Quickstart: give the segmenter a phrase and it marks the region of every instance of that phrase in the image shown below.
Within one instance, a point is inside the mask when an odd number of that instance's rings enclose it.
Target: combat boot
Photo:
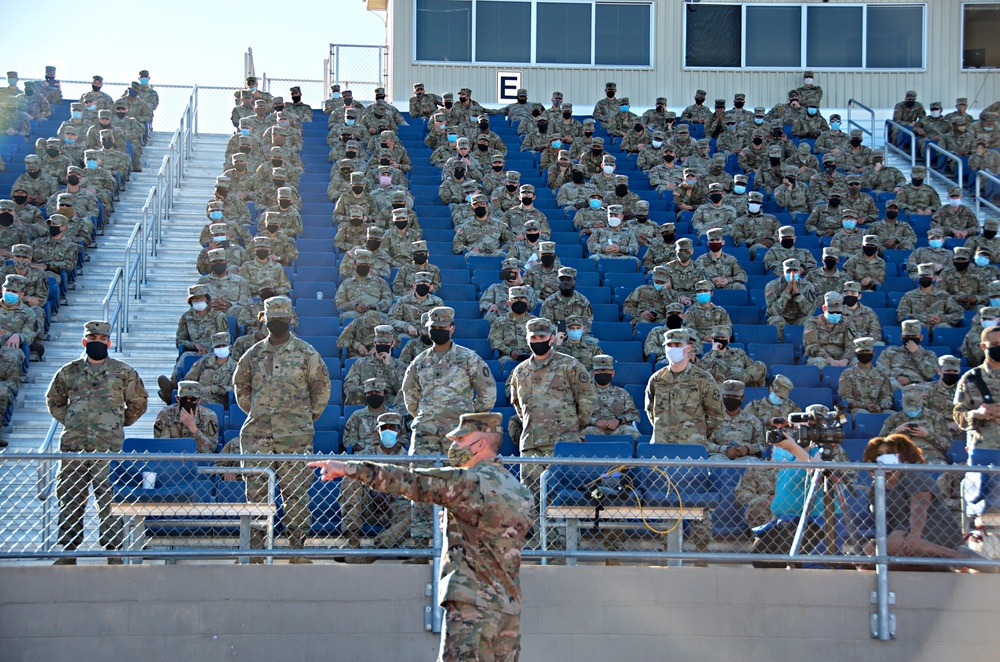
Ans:
[[[157,379],[159,389],[158,392],[158,396],[169,406],[173,400],[173,395],[172,393],[176,386],[170,378],[164,375],[160,375]]]

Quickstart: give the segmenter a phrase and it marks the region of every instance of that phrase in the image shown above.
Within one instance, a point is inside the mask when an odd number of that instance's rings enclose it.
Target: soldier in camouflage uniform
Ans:
[[[890,375],[893,391],[913,384],[930,381],[936,375],[937,358],[934,352],[919,346],[922,339],[921,324],[917,319],[901,321],[901,345],[887,347],[880,355],[877,362],[877,367],[881,368]]]
[[[683,180],[673,190],[674,207],[678,214],[683,211],[694,211],[699,207],[708,202],[708,188],[700,180],[700,173],[692,167],[684,167],[683,172]]]
[[[198,284],[207,285],[211,299],[209,304],[212,309],[225,312],[227,316],[239,317],[244,307],[250,303],[251,296],[247,281],[239,275],[228,271],[228,263],[225,249],[219,248],[207,251],[212,271],[199,279]]]
[[[670,286],[670,272],[665,266],[655,266],[652,271],[652,283],[641,285],[631,292],[623,303],[623,311],[630,316],[633,328],[641,321],[652,323],[662,323],[665,319],[664,309],[669,304],[679,300],[679,296]]]
[[[591,253],[590,258],[596,261],[603,259],[617,259],[633,261],[638,268],[637,256],[639,243],[638,239],[632,230],[622,225],[625,213],[623,206],[619,204],[609,204],[607,210],[607,227],[594,229],[587,242],[588,251]]]
[[[590,193],[587,205],[576,212],[573,217],[574,228],[578,230],[581,235],[586,236],[590,235],[595,230],[606,227],[607,215],[607,211],[603,204],[604,193],[598,190],[596,190]]]
[[[990,256],[990,262],[995,265],[1000,263],[1000,240],[997,236],[1000,220],[994,217],[989,217],[984,222],[982,234],[968,238],[963,245],[974,254],[978,249],[983,249],[987,250]]]
[[[960,377],[960,358],[949,354],[938,357],[938,375],[940,379],[908,387],[912,388],[922,388],[925,392],[925,408],[943,416],[947,422],[951,440],[959,439],[964,436],[961,430],[952,418],[956,386]]]
[[[340,333],[337,342],[338,349],[344,349],[346,358],[353,358],[368,355],[373,344],[375,328],[379,325],[388,323],[387,315],[376,310],[369,310],[362,315],[349,322]],[[393,329],[393,336],[395,339],[395,333]]]
[[[774,377],[767,396],[751,402],[745,406],[745,410],[759,419],[767,432],[777,429],[771,422],[773,418],[786,418],[789,414],[802,410],[789,396],[793,388],[793,384],[790,379],[779,373]]]
[[[865,233],[857,229],[858,224],[865,222],[860,213],[851,208],[844,208],[841,213],[841,228],[836,231],[831,239],[830,246],[843,255],[854,256],[862,253],[862,246]]]
[[[590,423],[583,431],[583,435],[629,435],[635,442],[641,434],[638,429],[639,413],[631,395],[624,388],[610,384],[614,374],[614,360],[611,355],[599,354],[593,357],[593,373],[595,396],[595,407]]]
[[[872,364],[874,353],[875,339],[871,337],[858,337],[853,342],[857,362],[842,372],[838,386],[839,399],[844,402],[852,415],[860,411],[875,413],[892,410],[893,396],[890,375],[881,367],[877,367]]]
[[[764,265],[767,270],[773,273],[780,271],[784,262],[789,259],[794,259],[798,261],[804,274],[817,267],[816,260],[808,249],[794,247],[795,241],[795,228],[789,225],[779,227],[777,234],[779,245],[770,247],[764,256]]]
[[[982,330],[996,325],[1000,316],[1000,307],[991,304],[979,309],[979,313],[973,319],[970,329],[964,338],[961,350],[962,356],[966,358],[971,365],[976,366],[981,364],[985,359],[985,354],[980,346]],[[991,294],[995,301],[1000,301],[1000,282],[995,286],[991,284]]]
[[[743,508],[743,518],[748,527],[752,529],[766,524],[773,519],[770,508],[776,492],[776,478],[779,470],[765,465],[748,468],[744,471],[734,490],[734,498],[737,504]]]
[[[558,187],[558,192],[556,197],[557,203],[560,207],[570,207],[578,209],[586,205],[590,196],[596,189],[593,185],[586,181],[586,172],[584,167],[578,163],[571,166],[571,180]]]
[[[372,259],[372,255],[370,251],[358,248],[354,254],[356,266],[354,275],[343,280],[337,290],[334,301],[336,306],[341,310],[340,319],[352,319],[363,314],[369,310],[376,310],[387,313],[393,297],[385,280],[370,273]]]
[[[355,360],[344,379],[343,388],[345,405],[363,404],[365,395],[364,386],[370,379],[377,378],[383,385],[382,391],[387,400],[395,401],[401,388],[406,368],[406,364],[398,358],[392,357],[392,351],[397,343],[393,328],[389,325],[379,324],[374,327],[373,339],[367,352]]]
[[[911,278],[916,278],[918,265],[924,263],[934,263],[934,273],[938,274],[952,261],[952,252],[944,246],[944,230],[939,227],[931,227],[927,232],[929,246],[917,248],[911,253],[906,262],[906,270]]]
[[[201,406],[201,385],[195,381],[184,380],[178,383],[177,403],[169,405],[158,413],[153,428],[155,438],[193,438],[196,442],[197,451],[203,453],[215,453],[219,440],[219,425],[216,414],[208,408]]]
[[[491,322],[497,317],[504,313],[508,305],[508,296],[509,288],[515,286],[524,286],[528,288],[529,304],[529,309],[533,309],[537,303],[537,296],[532,288],[523,284],[517,258],[507,258],[501,263],[500,282],[492,284],[485,289],[479,301],[479,307],[484,319]]]
[[[432,282],[435,289],[440,288],[441,284],[440,268],[428,262],[429,255],[426,241],[420,240],[410,243],[412,263],[408,263],[399,268],[392,286],[394,296],[400,296],[411,289],[417,272],[426,272],[431,274]]]
[[[407,367],[401,389],[406,408],[413,419],[409,455],[416,455],[446,452],[445,434],[456,422],[460,413],[471,410],[486,411],[492,408],[496,399],[496,384],[488,366],[475,352],[453,343],[451,339],[454,329],[454,310],[447,307],[438,307],[429,312],[427,325],[433,346],[418,355]],[[430,509],[420,506],[411,510],[411,533],[413,538],[425,541],[431,537]]]
[[[68,219],[64,215],[56,213],[48,217],[49,236],[42,236],[35,239],[31,244],[35,263],[54,275],[59,279],[62,270],[71,275],[75,273],[79,252],[82,248],[67,236]],[[52,228],[59,228],[57,232]],[[76,286],[71,284],[71,289]]]
[[[744,350],[728,345],[732,329],[722,325],[711,328],[712,344],[712,349],[699,360],[698,366],[711,373],[720,384],[729,379],[737,380],[749,386],[764,386],[766,366],[763,362],[752,360]]]
[[[798,181],[798,169],[793,166],[786,166],[781,186],[776,187],[773,191],[775,202],[780,206],[792,213],[810,213],[815,205],[814,196],[805,182]]]
[[[175,338],[175,345],[180,352],[171,377],[161,376],[158,380],[160,387],[160,396],[168,405],[172,400],[171,392],[175,387],[177,371],[188,356],[203,356],[211,353],[212,339],[216,333],[224,332],[228,335],[228,324],[225,311],[211,307],[212,294],[209,287],[203,283],[188,287],[187,303],[191,307],[185,311],[178,322]]]
[[[908,214],[927,215],[933,214],[941,205],[940,199],[936,191],[929,185],[925,184],[926,168],[922,166],[915,166],[911,173],[911,182],[900,187],[896,197],[896,201],[900,209]],[[936,225],[942,225],[935,219]]]
[[[445,618],[442,630],[441,660],[455,660],[488,657],[499,660],[516,660],[520,652],[519,618],[521,610],[521,595],[519,579],[520,550],[534,518],[533,495],[516,481],[497,458],[502,437],[500,413],[462,414],[456,428],[447,433],[452,442],[449,455],[452,468],[407,470],[401,467],[365,462],[329,462],[312,464],[321,467],[324,481],[344,475],[377,490],[428,503],[436,503],[446,508],[448,537],[441,570],[442,596]],[[468,545],[469,540],[481,541],[475,545]]]
[[[356,258],[356,252],[362,246],[371,253],[370,263],[371,267],[369,271],[371,275],[386,281],[390,278],[392,269],[392,261],[390,255],[382,247],[384,232],[380,227],[369,225],[365,227],[365,237],[363,242],[347,251],[341,261],[339,272],[342,278],[347,278],[356,272],[357,263]]]
[[[581,362],[588,371],[592,369],[594,357],[603,353],[598,343],[598,339],[589,333],[589,321],[584,317],[577,315],[571,315],[566,318],[566,333],[556,332],[556,346],[559,352],[571,356]]]
[[[770,249],[774,242],[774,238],[778,231],[780,223],[776,217],[762,212],[763,196],[760,192],[752,191],[746,195],[746,213],[736,218],[730,230],[734,247],[745,245],[750,249],[751,259],[754,259],[761,249]]]
[[[253,237],[253,243],[254,257],[243,264],[239,274],[246,280],[252,296],[258,296],[265,283],[270,284],[277,295],[287,296],[291,290],[291,284],[283,267],[277,262],[271,259],[271,245],[270,238],[265,235]]]
[[[841,205],[842,199],[846,193],[841,187],[835,187],[830,189],[827,195],[827,202],[818,204],[811,212],[805,223],[806,230],[819,236],[831,236],[842,228],[842,216],[845,210]]]
[[[691,239],[683,238],[675,240],[675,251],[676,259],[669,261],[666,265],[670,275],[673,288],[681,297],[688,297],[693,300],[695,293],[695,284],[702,279],[700,270],[691,259],[693,252],[693,243]]]
[[[715,288],[731,290],[746,290],[745,284],[747,276],[745,271],[736,258],[723,252],[724,241],[723,236],[723,230],[719,228],[712,228],[707,231],[707,243],[709,252],[699,257],[695,262],[695,267],[701,269],[704,278],[709,280]]]
[[[1000,418],[1000,407],[984,402],[983,394],[972,379],[973,373],[968,372],[960,378],[955,392],[953,413],[954,421],[966,432],[967,448],[970,452],[976,448],[995,449],[1000,447],[1000,427],[997,423]],[[1000,392],[1000,381],[996,378],[1000,367],[1000,362],[990,357],[997,354],[989,351],[1000,343],[999,329],[994,326],[983,330],[981,337],[981,348],[984,353],[983,363],[978,368],[979,374],[991,393]]]
[[[690,330],[683,327],[684,304],[676,302],[667,305],[664,309],[665,321],[663,325],[651,328],[643,342],[643,355],[645,360],[653,360],[656,364],[665,360],[665,346],[664,341],[665,335],[669,330],[678,329]]]
[[[250,213],[245,201],[236,195],[229,196],[233,180],[227,176],[221,175],[216,178],[213,201],[221,201],[223,205],[222,210],[227,223],[236,223],[241,226],[250,223]],[[249,233],[244,226],[243,231],[247,234],[243,241],[248,241],[250,237]]]
[[[526,267],[526,265],[533,264],[538,261],[540,246],[542,239],[541,226],[537,220],[527,220],[524,225],[524,239],[516,242],[508,248],[508,259],[514,258],[522,269]]]
[[[926,407],[926,389],[912,387],[902,390],[902,410],[891,414],[884,422],[880,431],[880,436],[887,436],[891,434],[906,434],[922,450],[926,461],[931,464],[947,464],[947,454],[950,450],[952,435],[947,426],[947,419],[937,412]]]
[[[826,120],[818,111],[818,106],[809,101],[801,101],[801,104],[806,107],[806,114],[798,119],[794,122],[792,132],[795,137],[802,138],[817,138],[825,131],[829,131],[829,125]]]
[[[920,190],[929,189],[933,194],[933,199],[928,198],[927,202],[929,211],[914,212],[912,204],[907,206],[901,198],[902,193],[896,198],[902,209],[907,209],[911,213],[933,213],[932,219],[935,225],[944,229],[946,235],[960,239],[980,234],[980,226],[975,214],[969,207],[962,205],[962,187],[951,187],[948,192],[948,201],[945,205],[941,205],[936,192],[928,186],[921,186]]]
[[[499,353],[500,363],[508,365],[522,361],[530,356],[530,350],[526,340],[525,325],[530,318],[529,313],[529,289],[525,286],[513,286],[508,289],[508,311],[504,314],[496,316],[490,324],[488,339],[492,348]]]
[[[697,207],[691,221],[694,230],[699,234],[706,234],[710,228],[719,228],[726,234],[730,233],[737,216],[737,212],[735,208],[722,202],[726,192],[722,183],[714,182],[708,185],[708,192],[709,202]]]
[[[862,237],[861,254],[852,256],[844,263],[844,270],[853,281],[858,281],[866,291],[871,291],[884,282],[886,274],[886,262],[877,255],[879,249],[878,236],[871,234],[867,234]]]
[[[843,367],[849,365],[851,356],[850,344],[853,332],[848,323],[842,316],[843,296],[837,291],[825,293],[822,309],[824,312],[807,320],[804,326],[803,338],[804,354],[807,358],[806,363],[815,366],[821,370],[826,366]]]
[[[520,204],[507,210],[500,219],[501,223],[505,224],[517,239],[523,239],[524,233],[524,224],[529,220],[538,221],[541,234],[547,239],[552,232],[545,214],[534,207],[535,193],[535,187],[530,184],[520,185]],[[483,201],[485,205],[485,195]]]
[[[588,323],[592,323],[594,315],[591,303],[585,296],[576,291],[576,269],[568,267],[562,267],[558,269],[559,291],[545,299],[542,305],[540,316],[548,319],[554,323],[564,320],[571,315],[579,315],[585,318]]]
[[[236,367],[236,359],[231,354],[229,330],[213,333],[211,340],[212,346],[212,353],[204,356],[196,361],[186,374],[185,379],[196,382],[200,385],[200,396],[204,401],[228,407],[229,403],[228,393],[232,386],[232,376]]]
[[[662,151],[662,161],[649,169],[648,173],[649,185],[662,195],[666,193],[672,193],[684,180],[683,169],[677,162],[677,152],[671,143],[667,141]]]
[[[539,261],[527,267],[523,276],[524,284],[531,287],[542,301],[559,290],[558,272],[561,265],[555,253],[555,243],[548,241],[539,241]]]
[[[869,147],[862,145],[863,137],[861,129],[853,129],[850,131],[849,144],[842,152],[839,156],[839,163],[841,168],[853,174],[860,176],[868,170],[871,164],[872,151]]]
[[[918,288],[904,294],[897,308],[897,319],[902,322],[905,318],[918,320],[932,329],[939,326],[956,326],[962,321],[964,312],[962,308],[945,290],[934,287],[935,279],[932,263],[918,264]]]
[[[840,290],[844,297],[843,316],[853,331],[853,337],[873,337],[875,345],[883,346],[881,324],[876,313],[870,308],[860,302],[860,295],[863,287],[855,281],[846,281]]]
[[[823,268],[810,271],[806,276],[806,280],[814,286],[818,296],[822,296],[829,292],[839,292],[849,277],[842,271],[837,268],[841,252],[835,248],[827,247],[822,250]]]
[[[812,284],[801,278],[801,265],[798,260],[791,258],[783,262],[783,276],[768,283],[765,289],[767,322],[778,329],[779,342],[782,338],[785,324],[804,324],[813,314],[818,295]]]
[[[894,199],[886,202],[885,218],[874,223],[868,228],[868,233],[878,236],[882,248],[892,250],[912,250],[915,246],[917,239],[916,235],[911,225],[898,220],[899,206]]]
[[[501,248],[514,242],[516,238],[507,225],[498,220],[488,217],[489,212],[486,197],[481,194],[474,194],[471,201],[474,217],[461,225],[456,229],[453,240],[453,253],[458,254],[466,253],[474,255],[499,256],[507,255]]]
[[[48,277],[44,271],[32,265],[33,252],[31,246],[26,244],[17,243],[11,246],[11,265],[0,268],[0,276],[17,275],[24,278],[24,283],[21,291],[20,300],[30,307],[36,316],[38,335],[35,340],[36,344],[45,339],[44,332],[46,317],[43,307],[48,299],[49,289]]]
[[[766,446],[762,422],[743,408],[745,384],[738,380],[727,380],[720,386],[725,414],[709,439],[707,447],[709,459],[718,460],[728,459],[733,460],[745,458],[758,459]]]
[[[640,201],[638,194],[629,190],[628,177],[625,175],[619,174],[614,177],[614,186],[612,190],[607,191],[605,201],[608,206],[615,205],[621,205],[623,208],[624,219],[629,220],[635,217],[637,205]]]
[[[322,414],[330,398],[331,386],[328,369],[319,353],[311,345],[289,333],[293,303],[286,297],[273,297],[264,301],[264,322],[269,332],[267,338],[252,346],[238,361],[233,380],[236,403],[248,416],[240,431],[239,444],[241,454],[308,453],[312,450],[313,424]],[[290,548],[303,549],[309,530],[309,476],[288,463],[273,463],[248,459],[249,464],[273,468],[282,494],[285,532]],[[262,476],[252,475],[247,482],[248,501],[257,503],[269,501],[267,482]],[[258,548],[263,539],[262,532],[252,532],[252,548]],[[310,563],[303,555],[290,558],[290,563]]]
[[[85,324],[82,343],[87,355],[62,366],[53,378],[46,393],[46,403],[49,414],[63,425],[59,448],[64,452],[120,452],[124,436],[124,428],[136,422],[147,409],[148,396],[139,374],[126,363],[109,357],[111,325],[106,321],[90,321]],[[83,542],[88,487],[92,487],[99,512],[100,543],[106,549],[119,549],[122,541],[121,521],[110,516],[111,488],[109,477],[109,463],[95,460],[67,460],[60,463],[57,491],[60,509],[60,541],[66,551],[76,550]],[[67,557],[57,560],[58,565],[76,565],[76,558]],[[122,562],[108,559],[109,564]]]
[[[706,280],[700,280],[695,285],[695,302],[687,311],[684,316],[684,325],[689,328],[695,330],[704,342],[712,342],[712,328],[721,325],[732,330],[732,323],[728,313],[724,308],[711,302],[712,294],[714,288],[711,282]]]
[[[419,321],[422,314],[435,307],[443,305],[442,299],[431,293],[433,288],[432,275],[428,272],[419,272],[415,274],[413,291],[401,297],[394,302],[388,313],[389,323],[401,337],[417,337],[420,333]]]
[[[940,289],[948,293],[957,304],[966,310],[978,309],[982,305],[988,302],[987,287],[989,282],[979,276],[978,272],[970,268],[971,264],[971,252],[967,247],[957,246],[953,250],[955,257],[951,266],[942,271],[940,278]]]

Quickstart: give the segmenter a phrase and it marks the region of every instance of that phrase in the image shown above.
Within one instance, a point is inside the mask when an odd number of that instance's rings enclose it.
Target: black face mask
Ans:
[[[723,402],[724,406],[727,411],[736,411],[742,409],[743,398],[735,397],[723,397]]]
[[[564,111],[561,116],[565,119],[571,119],[572,117],[572,112],[570,111]]]
[[[642,132],[644,128],[642,124],[635,124],[633,127],[634,131],[640,133]]]
[[[357,185],[351,187],[352,192],[356,194],[362,194],[364,191],[365,187],[362,185]]]
[[[918,187],[922,185],[924,181],[922,178],[915,178],[911,180],[914,187]]]
[[[54,237],[60,234],[63,230],[62,226],[48,225],[48,230],[50,237]]]
[[[226,273],[227,269],[227,263],[223,262],[216,262],[211,265],[211,270],[214,274],[218,275],[222,275]]]
[[[75,186],[80,184],[81,178],[77,175],[71,175],[67,177],[67,181],[71,186]]]
[[[194,412],[197,407],[198,402],[198,398],[183,397],[178,399],[178,404],[181,410],[189,412]]]
[[[391,204],[391,208],[394,209],[400,209],[405,207],[405,202],[394,202],[392,203]]]
[[[955,260],[953,263],[955,269],[959,272],[964,272],[969,268],[970,262],[966,260],[962,261]]]
[[[451,338],[451,333],[449,329],[445,328],[431,328],[428,334],[434,345],[443,345],[448,343]]]
[[[263,248],[265,249],[259,249],[255,250],[255,254],[258,259],[262,260],[267,259],[270,253],[269,249]]]
[[[901,336],[901,345],[904,346],[909,342],[913,342],[918,345],[920,345],[921,341],[919,337],[911,336]]]
[[[375,252],[380,248],[381,244],[381,240],[375,239],[370,239],[366,241],[366,248],[370,251]]]
[[[367,277],[370,271],[370,265],[356,265],[355,269],[356,275],[362,278]]]
[[[473,209],[476,218],[482,219],[486,217],[488,213],[487,207],[480,206]]]
[[[492,168],[493,171],[498,173],[502,171],[504,167],[504,165],[500,164],[502,165],[493,165]]]
[[[488,143],[479,143],[478,142],[477,147],[480,152],[485,152],[489,150],[489,146]]]
[[[638,216],[638,215],[634,217],[635,221],[640,224],[644,224],[648,222],[648,216]]]
[[[933,283],[933,277],[925,277],[918,278],[918,283],[921,288],[926,288],[930,287]]]
[[[611,383],[613,375],[607,372],[602,372],[593,374],[594,382],[601,386],[605,386]]]
[[[712,193],[714,194],[710,194],[709,199],[714,203],[719,203],[721,202],[723,198],[723,194],[717,193]]]
[[[413,254],[413,261],[415,265],[422,265],[426,263],[428,259],[428,253],[418,252]]]
[[[48,148],[50,149],[46,149],[46,154],[50,157],[54,158],[58,156],[59,154],[59,150],[54,148]]]
[[[385,399],[384,395],[373,394],[365,395],[365,400],[368,407],[372,409],[377,409],[381,408],[384,403]]]
[[[620,197],[623,197],[628,194],[628,185],[615,185],[615,194]]]
[[[91,341],[86,343],[85,351],[88,357],[93,360],[98,361],[105,360],[108,356],[108,346],[106,343],[98,341]]]
[[[349,218],[349,224],[355,227],[358,227],[362,225],[364,219],[360,218],[352,217],[353,218]]]
[[[450,101],[445,101],[444,104],[447,109],[451,109],[453,106],[453,101],[452,101],[448,100]]]
[[[13,225],[14,219],[12,214],[8,213],[0,213],[0,226],[9,227]]]
[[[532,243],[537,242],[540,237],[540,233],[525,233],[525,238],[527,242]]]
[[[42,171],[38,170],[30,170],[26,172],[28,174],[30,178],[35,179],[39,178]]]
[[[828,202],[828,206],[831,208],[836,208],[840,206],[841,200],[840,198],[831,198]]]
[[[406,229],[408,225],[408,221],[404,220],[400,220],[398,221],[394,221],[394,225],[397,229],[404,230]]]
[[[299,103],[301,100],[301,96],[299,95],[293,95],[291,96],[293,103]]]
[[[863,246],[862,251],[865,256],[871,257],[877,254],[878,246]]]
[[[786,176],[786,180],[790,183],[794,185],[797,181],[797,177],[793,176]]]
[[[276,159],[271,159],[271,163],[272,167],[281,167],[283,162],[284,161],[280,158],[274,158]]]
[[[854,147],[857,147],[861,145],[862,141],[861,139],[852,139],[848,142]]]
[[[713,342],[719,344],[722,350],[728,347],[729,338],[713,338]]]
[[[988,239],[992,239],[997,236],[997,231],[995,230],[984,230],[982,234],[984,238]]]
[[[291,207],[292,201],[287,199],[282,199],[278,201],[280,209],[288,209]],[[284,185],[284,182],[280,182],[277,180],[275,180],[275,186],[280,187]]]
[[[583,173],[574,171],[572,174],[572,181],[576,184],[580,184],[584,182],[584,177]]]
[[[26,195],[16,195],[12,196],[12,200],[19,206],[27,204],[28,196]],[[79,183],[79,178],[77,178],[77,183]]]
[[[111,149],[114,145],[114,141],[111,139],[102,139],[101,142],[102,146],[107,149]]]
[[[391,159],[386,157],[384,157],[379,159],[379,164],[383,166],[387,166],[391,164]]]
[[[907,108],[911,108],[915,106],[915,101],[913,100],[907,100],[903,103]]]
[[[751,141],[754,145],[759,146],[763,144],[763,138],[757,137],[751,139],[753,140]]]
[[[352,150],[349,150],[345,152],[345,158],[352,159],[356,158],[357,154],[357,152]],[[345,174],[349,174],[349,172]]]
[[[734,106],[737,108],[743,108],[746,102],[742,101],[734,101]]]
[[[989,359],[994,362],[1000,362],[1000,346],[995,347],[988,347],[986,351]]]
[[[593,134],[593,131],[584,131],[584,134],[585,138],[591,138]]]
[[[666,319],[666,325],[668,329],[677,329],[681,328],[683,321],[681,315],[668,315]]]
[[[771,166],[773,167],[777,167],[780,163],[780,158],[769,157],[769,161]]]
[[[942,373],[940,379],[946,386],[950,387],[955,385],[959,379],[960,375],[957,373]]]
[[[885,213],[885,217],[888,219],[893,220],[897,219],[898,215],[898,211],[894,210],[887,210]]]
[[[854,295],[845,295],[843,301],[845,306],[852,307],[859,302],[859,297]]]
[[[561,295],[568,298],[572,295],[575,290],[575,284],[568,284],[560,283],[559,287],[559,291]]]
[[[533,117],[538,117],[542,114],[540,110],[536,108],[531,111],[532,118]],[[520,98],[517,102],[521,103]]]
[[[780,245],[784,248],[789,249],[793,247],[795,242],[794,238],[789,237],[785,237],[780,240]]]
[[[220,199],[225,199],[228,195],[228,189],[216,188],[215,193],[216,197]]]
[[[676,237],[676,233],[662,233],[661,235],[665,243],[674,243]]]
[[[391,344],[377,343],[374,345],[375,353],[386,353],[386,354],[390,353],[392,348]]]
[[[510,304],[510,308],[512,312],[518,315],[524,314],[528,308],[528,303],[524,301],[515,301]]]
[[[530,196],[525,196],[520,198],[521,203],[526,206],[530,206],[533,204],[534,198]]]
[[[510,193],[512,193],[516,191],[518,187],[516,184],[505,184],[505,189]]]
[[[592,147],[591,149],[591,153],[596,156],[597,156],[601,155],[603,151],[603,147]]]
[[[613,90],[611,91],[606,91],[606,95],[608,99],[613,99],[616,93],[617,92]]]
[[[540,134],[544,134],[547,133],[548,124],[545,122],[538,122],[537,125],[538,130]]]
[[[283,338],[289,334],[290,326],[290,322],[283,319],[278,319],[274,320],[268,320],[266,323],[266,327],[269,333],[269,335],[279,339]]]
[[[543,266],[547,267],[551,267],[555,262],[555,254],[546,254],[541,256],[540,257],[540,261]]]
[[[861,353],[857,353],[856,356],[859,363],[866,365],[871,363],[874,357],[874,352],[863,352]]]
[[[465,168],[458,167],[454,169],[454,177],[459,180],[464,179],[466,171]]]
[[[674,162],[676,158],[674,154],[665,154],[663,158],[666,164],[670,164]]]
[[[828,258],[823,260],[824,267],[828,270],[833,270],[836,268],[838,261],[836,258]]]
[[[528,343],[531,350],[534,354],[540,356],[545,354],[550,351],[551,347],[550,341],[546,341],[536,342],[532,342]]]
[[[415,293],[419,296],[427,296],[430,291],[430,286],[426,284],[415,285]]]

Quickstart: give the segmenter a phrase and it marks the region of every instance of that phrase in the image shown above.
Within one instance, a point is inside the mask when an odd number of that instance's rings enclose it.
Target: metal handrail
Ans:
[[[957,155],[942,148],[936,143],[928,140],[925,144],[925,156],[927,172],[929,177],[935,176],[945,180],[950,184],[962,188],[964,180],[964,165],[961,158]],[[955,171],[957,175],[957,181],[953,180],[944,172],[936,170],[932,167],[932,152],[937,152],[942,156],[952,161],[956,164]]]
[[[983,180],[990,180],[1000,187],[1000,177],[986,170],[976,171],[975,186],[975,210],[978,219],[980,212],[980,207],[985,206],[993,211],[994,214],[1000,215],[1000,208],[990,200],[983,195]]]
[[[912,130],[892,120],[886,120],[884,127],[884,144],[886,151],[890,150],[910,160],[911,168],[916,166],[917,162],[917,142],[918,138]],[[890,138],[891,128],[895,128],[900,131],[910,136],[910,152],[909,154],[892,143]]]
[[[124,271],[123,267],[118,267],[113,275],[106,294],[102,302],[103,318],[110,323],[114,334],[113,347],[118,352],[122,352],[122,312],[126,305]],[[114,300],[114,310],[110,308]]]
[[[875,124],[875,111],[851,97],[847,104],[847,120],[848,128],[855,127],[870,137],[873,149],[875,145],[875,138],[874,134]],[[866,112],[869,114],[869,124],[868,128],[857,122],[852,119],[852,108],[855,107]]]

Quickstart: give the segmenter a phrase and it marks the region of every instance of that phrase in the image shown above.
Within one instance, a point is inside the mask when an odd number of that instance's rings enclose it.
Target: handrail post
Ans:
[[[871,636],[883,641],[887,641],[894,637],[894,628],[891,623],[893,617],[890,613],[889,606],[890,600],[888,568],[886,505],[886,475],[884,466],[880,465],[875,469],[874,484],[874,511],[876,530],[876,587],[875,594],[877,610],[872,616],[873,621],[871,629]]]
[[[917,160],[917,137],[913,131],[892,120],[886,120],[884,127],[884,143],[886,151],[890,150],[906,157],[906,152],[894,144],[891,139],[891,129],[893,128],[910,136],[910,150],[909,157],[911,169],[916,166]]]
[[[964,179],[964,165],[960,157],[955,154],[944,149],[934,142],[928,141],[925,145],[925,156],[926,166],[929,176],[935,176],[944,179],[949,183],[959,187],[963,187]],[[943,172],[935,170],[932,166],[932,152],[937,152],[947,159],[952,161],[956,164],[955,169],[957,181],[953,181]]]

